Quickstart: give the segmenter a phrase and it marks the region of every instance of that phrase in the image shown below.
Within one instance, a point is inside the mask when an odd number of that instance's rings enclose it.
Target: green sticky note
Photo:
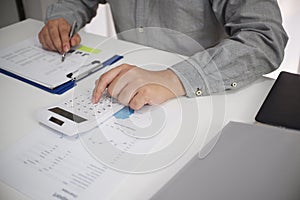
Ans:
[[[99,49],[97,49],[85,46],[81,45],[83,46],[81,46],[76,50],[78,50],[89,53],[96,54],[100,53],[102,51]]]

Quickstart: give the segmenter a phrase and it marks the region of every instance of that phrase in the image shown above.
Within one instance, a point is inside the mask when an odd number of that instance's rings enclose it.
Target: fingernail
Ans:
[[[96,104],[94,103],[96,103],[96,99],[94,95],[92,97],[92,103]]]
[[[64,50],[64,52],[68,52],[69,50],[69,46],[65,44],[63,48]]]

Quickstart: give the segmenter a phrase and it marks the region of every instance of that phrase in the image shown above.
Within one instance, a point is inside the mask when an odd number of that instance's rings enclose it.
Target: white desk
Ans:
[[[182,98],[182,102],[186,105],[196,101],[199,114],[198,118],[199,124],[197,131],[197,137],[192,145],[180,159],[170,166],[166,168],[153,173],[138,175],[131,175],[125,180],[117,186],[115,191],[112,195],[112,199],[148,199],[166,183],[169,179],[175,175],[177,171],[195,155],[198,151],[205,139],[204,135],[209,130],[208,139],[212,138],[226,123],[232,120],[253,123],[257,112],[273,83],[273,80],[263,78],[248,87],[238,91],[231,92],[226,95],[217,95],[213,97],[201,97],[197,99]],[[51,94],[2,74],[0,74],[1,112],[0,123],[1,123],[0,146],[0,151],[12,144],[23,136],[27,134],[32,130],[40,126],[35,119],[34,116],[37,109],[60,101],[66,97],[66,95],[71,94],[72,90],[60,96]],[[0,30],[0,48],[2,48],[19,41],[37,34],[42,26],[42,22],[31,20],[27,20],[4,28]],[[8,200],[13,199],[29,199],[25,196],[4,183],[0,182],[0,199],[4,199]],[[142,64],[142,60],[147,58],[146,54],[145,57],[138,57],[134,58],[130,57],[124,59],[123,62],[130,62],[134,64]],[[105,38],[82,34],[83,43],[87,38],[90,40],[104,40]],[[98,75],[95,74],[78,84],[84,84],[84,81],[89,84],[93,84]],[[108,47],[113,51],[117,51],[119,41],[115,41],[115,45]],[[132,47],[136,46],[128,43],[124,46]],[[211,101],[215,102],[213,108],[211,106]],[[196,131],[187,129],[185,132]],[[171,59],[170,64],[175,63]],[[164,59],[163,55],[162,57],[156,59]]]

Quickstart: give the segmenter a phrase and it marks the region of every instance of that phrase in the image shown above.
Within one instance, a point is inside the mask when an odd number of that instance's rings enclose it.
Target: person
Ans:
[[[106,88],[111,96],[134,109],[139,109],[146,104],[159,104],[173,98],[180,96],[194,97],[213,94],[246,86],[261,76],[278,68],[284,56],[284,49],[288,40],[288,37],[282,26],[281,14],[276,0],[191,0],[187,1],[177,0],[106,0],[110,5],[116,29],[120,39],[131,41],[182,54],[188,56],[188,58],[164,70],[156,71],[150,71],[128,64],[123,64],[106,72],[96,81],[92,101],[96,104]],[[107,3],[103,0],[60,0],[48,8],[44,26],[39,34],[39,39],[44,48],[61,53],[66,52],[73,46],[78,45],[81,40],[77,33],[70,39],[68,36],[72,22],[76,20],[78,24],[78,29],[82,27],[94,17],[99,3]],[[182,39],[184,35],[197,43],[201,48],[186,44]],[[165,34],[167,29],[181,34]],[[129,34],[125,33],[131,30],[136,30]]]

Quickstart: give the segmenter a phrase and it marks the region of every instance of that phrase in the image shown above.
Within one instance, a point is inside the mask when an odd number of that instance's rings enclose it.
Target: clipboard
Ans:
[[[71,80],[59,86],[52,89],[44,86],[40,84],[22,77],[10,72],[3,69],[0,69],[0,72],[6,75],[14,78],[29,84],[46,91],[55,94],[62,94],[72,88],[76,85],[74,80]]]
[[[25,78],[18,75],[10,72],[1,68],[0,67],[0,72],[6,75],[14,78],[29,84],[46,91],[50,93],[57,94],[59,95],[62,94],[75,86],[76,86],[76,80],[72,79],[56,87],[52,88],[50,88],[38,83]],[[111,58],[103,62],[103,67],[114,64],[114,63],[123,58],[123,56],[117,55],[116,55]],[[95,73],[96,71],[92,72]]]
[[[101,53],[101,50],[88,47],[82,45],[70,51],[67,59],[63,64],[61,62],[59,53],[43,50],[36,38],[30,38],[7,48],[0,50],[0,72],[6,75],[14,78],[34,86],[50,93],[61,95],[62,94],[75,86],[78,80],[68,77],[67,74],[81,68],[86,63],[96,60],[101,63],[101,69],[105,67],[113,64],[123,58],[123,56],[115,55],[107,59],[109,52]],[[94,70],[86,74],[83,78],[99,70],[100,68],[98,70]],[[88,66],[85,70],[89,70]],[[84,69],[81,73],[85,73]]]

